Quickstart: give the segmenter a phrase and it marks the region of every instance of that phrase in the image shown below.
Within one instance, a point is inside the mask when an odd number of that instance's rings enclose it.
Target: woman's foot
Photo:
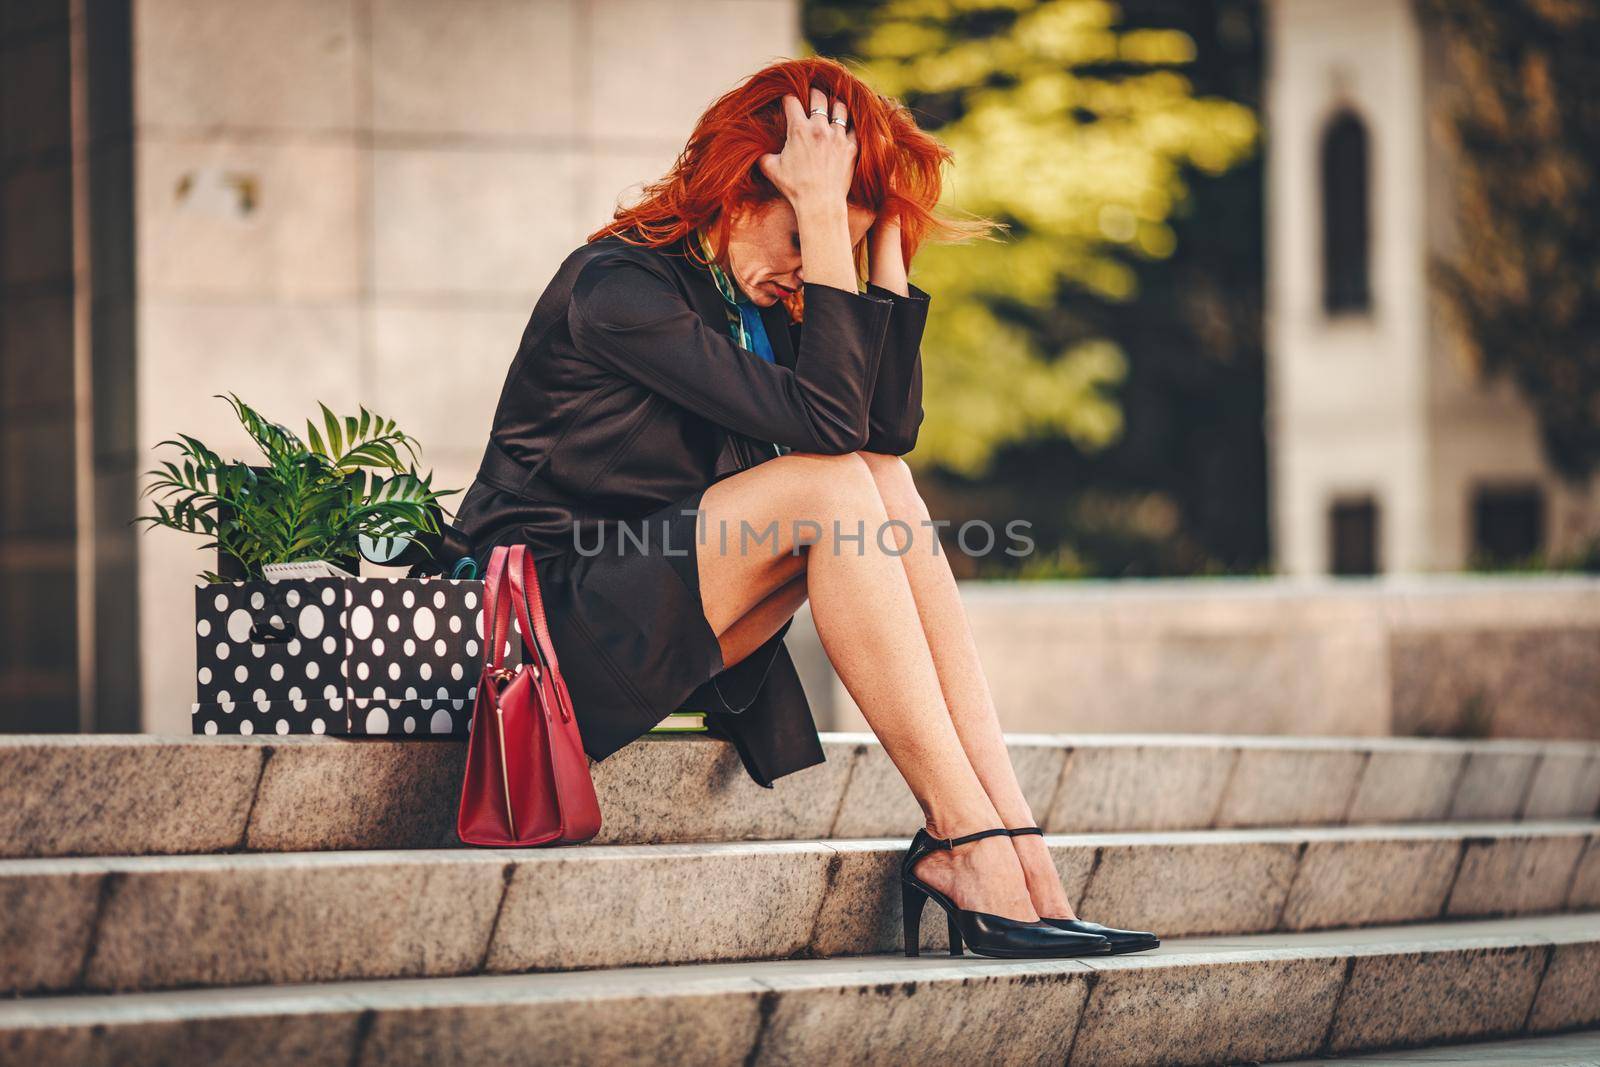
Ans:
[[[1031,904],[1041,917],[1065,919],[1077,919],[1076,914],[1069,901],[1063,883],[1043,837],[1035,833],[1009,838],[1024,875]]]
[[[1044,837],[1036,828],[1030,827],[1029,832],[1020,833],[1013,827],[1011,839],[1025,873],[1031,896],[1037,910],[1045,922],[1063,930],[1103,936],[1109,941],[1112,954],[1150,950],[1160,946],[1160,939],[1151,931],[1122,929],[1078,918],[1068,902],[1064,887],[1051,859]]]
[[[1008,837],[1001,835],[972,842],[959,849],[932,852],[916,863],[913,869],[915,876],[948,897],[961,909],[997,915],[1023,922],[1037,922],[1041,915],[1035,910],[1018,856]],[[945,837],[944,831],[930,827],[930,832]],[[947,836],[961,836],[961,830]]]

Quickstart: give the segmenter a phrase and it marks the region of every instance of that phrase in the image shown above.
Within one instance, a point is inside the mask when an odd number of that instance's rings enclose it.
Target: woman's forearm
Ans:
[[[908,296],[908,272],[903,256],[901,230],[897,222],[889,223],[879,223],[874,225],[869,235],[869,282],[902,296]]]
[[[824,284],[853,293],[859,290],[850,237],[848,210],[844,199],[840,197],[812,202],[803,202],[795,206],[803,266],[801,271],[805,282]]]

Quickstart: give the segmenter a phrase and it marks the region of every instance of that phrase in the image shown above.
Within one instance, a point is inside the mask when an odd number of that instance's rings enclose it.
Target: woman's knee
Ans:
[[[854,453],[861,458],[869,472],[890,516],[908,520],[920,520],[930,517],[908,464],[898,455],[870,452]]]
[[[863,451],[851,454],[859,457],[879,483],[888,482],[894,484],[913,485],[910,469],[901,456],[893,454]]]
[[[840,514],[875,510],[881,500],[877,482],[862,453],[856,452],[833,454],[793,452],[773,462],[790,461],[804,497],[812,509],[829,517]]]

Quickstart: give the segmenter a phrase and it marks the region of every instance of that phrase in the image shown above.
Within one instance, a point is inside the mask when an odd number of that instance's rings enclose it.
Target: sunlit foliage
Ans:
[[[890,0],[871,9],[848,5],[833,14],[862,26],[852,36],[857,68],[878,90],[902,99],[955,153],[946,206],[1000,220],[1009,227],[998,241],[924,247],[913,264],[913,281],[935,294],[924,342],[926,418],[914,459],[968,475],[982,473],[1000,446],[1026,439],[1064,435],[1086,450],[1116,441],[1124,423],[1115,390],[1127,371],[1123,352],[1109,339],[1074,337],[1055,344],[1036,317],[1076,295],[1121,302],[1137,298],[1137,261],[1167,258],[1176,246],[1171,217],[1186,196],[1185,169],[1221,174],[1254,151],[1259,125],[1250,109],[1233,101],[1197,96],[1182,69],[1195,58],[1192,39],[1175,30],[1122,28],[1117,5],[1103,0]]]

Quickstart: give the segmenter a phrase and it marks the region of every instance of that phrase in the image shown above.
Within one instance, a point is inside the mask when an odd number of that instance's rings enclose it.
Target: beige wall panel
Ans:
[[[570,152],[450,150],[438,149],[374,151],[373,287],[379,298],[453,296],[530,305],[567,254],[581,242],[585,231],[577,216],[582,170],[580,156]]]
[[[580,130],[578,90],[580,5],[572,0],[375,0],[372,9],[372,80],[374,129],[381,133],[570,137]]]
[[[359,37],[354,0],[253,0],[247,4],[217,0],[139,0],[133,5],[134,23],[136,123],[141,127],[240,128],[304,131],[347,130],[359,125]]]
[[[686,140],[696,118],[713,100],[771,61],[799,55],[798,6],[787,0],[597,0],[592,4],[591,129],[597,139],[649,139]],[[631,42],[648,42],[648,47],[633,47]]]

